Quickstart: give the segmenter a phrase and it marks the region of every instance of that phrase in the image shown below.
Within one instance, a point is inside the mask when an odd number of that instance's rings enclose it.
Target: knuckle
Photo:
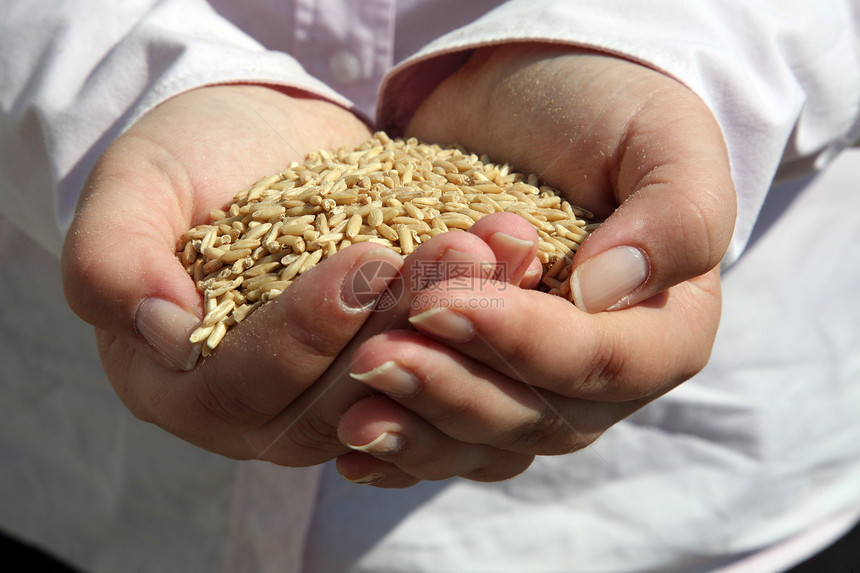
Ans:
[[[426,419],[438,428],[444,428],[448,434],[461,437],[469,436],[469,441],[479,443],[487,436],[482,432],[474,433],[471,424],[475,416],[475,403],[472,396],[466,395],[448,401],[441,407],[426,411]],[[432,384],[433,378],[429,377],[425,379],[425,383]]]
[[[679,193],[678,200],[683,202],[683,223],[680,227],[683,243],[692,247],[681,251],[683,267],[687,272],[688,278],[706,273],[720,262],[731,237],[731,229],[727,229],[725,221],[734,221],[734,216],[727,218],[725,202],[713,192],[701,191],[693,196]]]
[[[639,363],[632,365],[629,353],[609,335],[603,335],[599,341],[596,350],[589,359],[584,370],[584,375],[568,381],[567,387],[572,389],[571,395],[594,399],[604,402],[621,402],[642,398],[652,393],[655,383],[652,364]]]
[[[300,301],[290,309],[286,318],[287,332],[292,344],[298,346],[295,351],[326,358],[331,358],[337,356],[351,336],[351,332],[346,318],[337,314],[331,313],[317,307],[305,306]]]
[[[109,331],[99,328],[94,328],[98,350],[106,376],[117,395],[131,414],[137,419],[147,423],[158,424],[159,418],[155,412],[150,399],[142,389],[142,385],[136,384],[127,375],[129,370],[128,366],[136,358],[133,350],[119,338]]]
[[[255,427],[265,422],[271,417],[272,413],[256,408],[249,403],[240,390],[234,384],[214,379],[210,376],[203,375],[196,397],[199,404],[210,417],[224,425],[238,429],[245,429]]]
[[[684,267],[690,269],[690,275],[695,276],[708,271],[715,263],[715,254],[714,241],[712,236],[713,232],[709,223],[709,216],[705,207],[695,200],[688,199],[688,205],[686,209],[683,244],[696,247],[684,250]]]
[[[401,469],[410,475],[423,481],[439,481],[449,479],[454,476],[449,468],[447,464],[440,463],[439,460],[428,457],[426,459],[402,465]]]
[[[305,412],[294,417],[287,430],[286,434],[291,442],[301,449],[321,451],[330,450],[335,443],[340,449],[340,444],[337,438],[337,426],[310,412]]]
[[[332,358],[338,355],[343,348],[345,343],[340,334],[340,333],[325,329],[316,329],[310,328],[306,329],[298,328],[291,333],[291,337],[300,347],[303,352],[309,354],[325,358]]]
[[[258,451],[264,453],[264,459],[283,465],[301,467],[325,462],[347,451],[347,447],[341,444],[337,438],[337,428],[325,420],[310,412],[302,412],[289,420],[284,427],[278,430],[277,434],[266,443],[259,445]]]
[[[463,475],[464,478],[481,482],[494,482],[506,480],[514,477],[524,472],[531,464],[534,460],[534,455],[512,452],[501,450],[495,450],[495,456],[487,464],[476,470],[470,472]]]
[[[526,382],[518,372],[527,371],[523,366],[528,357],[533,357],[545,355],[545,339],[540,336],[531,336],[521,335],[519,336],[508,336],[508,348],[504,349],[503,354],[510,363],[509,368],[511,371],[510,375],[522,382]]]
[[[564,416],[547,402],[537,418],[519,431],[513,442],[508,445],[506,449],[537,455],[557,455],[570,453],[582,449],[594,441],[595,436],[581,432]]]
[[[249,432],[245,434],[250,450],[254,452],[257,459],[266,460],[276,464],[292,467],[303,467],[322,463],[346,452],[347,448],[337,440],[336,427],[310,412],[303,412],[293,417],[289,417],[281,424],[280,417],[274,425],[269,425],[259,431]]]
[[[584,377],[574,383],[585,395],[600,395],[602,399],[624,399],[618,394],[628,392],[629,388],[624,388],[621,375],[624,368],[624,355],[615,351],[613,345],[601,341],[599,349],[592,357],[585,371]]]
[[[61,273],[64,293],[67,303],[73,312],[86,321],[91,323],[95,321],[94,309],[99,301],[103,300],[107,293],[103,292],[111,277],[105,276],[100,251],[86,249],[82,246],[80,238],[70,238],[65,242],[61,263]]]

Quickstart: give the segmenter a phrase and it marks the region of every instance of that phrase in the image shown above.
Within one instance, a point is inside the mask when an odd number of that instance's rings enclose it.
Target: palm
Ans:
[[[337,119],[313,111],[315,105],[320,111],[335,107],[310,100],[296,100],[270,89],[250,86],[198,89],[179,96],[157,108],[142,120],[118,144],[124,165],[106,165],[105,169],[121,169],[132,184],[145,169],[162,184],[156,188],[147,183],[147,195],[153,205],[178,201],[183,209],[160,213],[168,219],[155,223],[160,227],[168,220],[172,227],[183,230],[207,217],[211,208],[223,206],[238,191],[260,178],[280,171],[291,161],[301,161],[309,151],[335,146],[357,144],[370,134],[360,122],[344,110],[336,110]]]
[[[110,146],[89,178],[64,253],[67,294],[74,309],[96,327],[105,372],[121,396],[138,416],[166,426],[186,439],[229,455],[244,457],[242,439],[211,442],[217,432],[211,420],[215,407],[200,396],[201,391],[211,399],[212,385],[224,378],[238,384],[247,376],[248,362],[228,353],[215,364],[185,374],[169,367],[137,336],[126,335],[142,300],[153,296],[167,299],[188,310],[200,312],[201,297],[173,253],[180,234],[207,219],[210,209],[226,205],[234,194],[259,179],[275,173],[313,149],[356,144],[369,137],[368,129],[347,111],[317,100],[298,100],[264,87],[234,86],[200,89],[175,97],[149,113]],[[311,384],[328,366],[330,357],[294,366],[292,380],[285,378],[283,361],[272,360],[256,373],[295,385],[294,394]],[[184,343],[185,331],[167,328],[174,344]],[[231,420],[223,429],[231,434],[242,421]]]
[[[617,421],[694,375],[707,361],[719,321],[720,294],[717,264],[725,252],[734,224],[735,197],[721,131],[706,106],[687,88],[655,71],[627,61],[563,47],[530,44],[493,47],[475,51],[465,65],[438,86],[418,108],[405,133],[427,141],[460,143],[497,161],[508,161],[519,171],[532,172],[567,195],[568,200],[608,218],[576,252],[573,280],[591,281],[592,304],[581,304],[592,313],[618,302],[624,310],[588,315],[539,293],[514,288],[486,293],[441,292],[441,297],[501,297],[505,302],[491,311],[474,310],[468,299],[456,305],[480,334],[473,341],[436,349],[432,365],[403,357],[404,365],[429,381],[424,395],[396,401],[435,426],[438,444],[450,437],[526,454],[562,453],[584,447]],[[644,278],[612,285],[614,259],[602,256],[617,247],[642,253],[648,267]],[[345,476],[380,472],[388,476],[380,485],[396,484],[401,477],[386,458],[372,463],[352,454],[339,460]],[[370,341],[360,368],[364,373],[397,354],[398,341],[389,336]],[[344,415],[340,433],[351,444],[369,425],[367,412],[356,409]],[[439,476],[413,457],[401,454],[392,462],[412,476]],[[420,425],[401,412],[387,422],[391,432],[418,434]],[[544,401],[524,392],[514,411],[501,415],[520,381],[528,381]],[[468,412],[453,396],[462,387],[482,396]],[[491,462],[482,469],[495,479],[513,474]],[[459,445],[446,452],[452,461],[470,450]],[[459,474],[487,480],[487,473],[473,472],[478,462]],[[451,393],[442,389],[451,381]]]
[[[610,219],[580,249],[576,264],[606,249],[622,244],[660,243],[642,247],[656,264],[652,270],[648,295],[711,270],[722,258],[734,227],[735,197],[722,133],[704,103],[683,85],[651,69],[618,58],[559,47],[513,45],[478,53],[456,74],[447,80],[420,106],[407,130],[409,134],[432,141],[455,141],[513,165],[519,170],[535,172],[546,182],[562,190],[572,202]]]

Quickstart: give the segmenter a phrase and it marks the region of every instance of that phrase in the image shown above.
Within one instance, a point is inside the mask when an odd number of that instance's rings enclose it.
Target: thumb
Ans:
[[[570,286],[578,307],[591,313],[638,303],[674,285],[703,274],[718,264],[729,244],[735,221],[736,202],[724,137],[706,103],[685,86],[659,72],[624,59],[560,46],[533,44],[508,44],[476,50],[465,65],[439,85],[416,111],[405,131],[427,141],[454,141],[516,165],[521,172],[538,174],[544,182],[566,193],[567,200],[603,216],[614,211],[577,251]]]
[[[199,323],[202,313],[201,296],[174,253],[176,239],[188,225],[187,205],[191,205],[191,189],[175,184],[168,173],[179,172],[178,166],[160,170],[151,168],[146,159],[149,150],[119,139],[104,155],[88,179],[75,218],[64,243],[62,262],[64,289],[69,306],[83,319],[97,328],[103,357],[113,341],[122,340],[136,346],[139,341],[157,350],[163,360],[175,368],[188,370],[196,361],[200,349],[188,341],[189,334]]]
[[[668,110],[661,106],[646,107],[633,119],[627,139],[621,142],[615,189],[619,206],[584,243],[575,257],[570,285],[575,305],[588,313],[623,308],[647,299],[672,286],[706,273],[719,264],[731,240],[736,216],[736,198],[723,136],[715,120],[702,102],[696,96],[667,102],[673,108]]]

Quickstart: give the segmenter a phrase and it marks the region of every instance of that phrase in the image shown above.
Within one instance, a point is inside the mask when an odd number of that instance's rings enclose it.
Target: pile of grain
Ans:
[[[465,230],[486,214],[503,211],[518,213],[536,227],[540,240],[538,257],[544,266],[541,289],[570,299],[567,279],[573,254],[595,225],[591,214],[564,201],[552,188],[540,185],[537,176],[513,173],[508,165],[498,165],[461,149],[420,143],[413,139],[391,139],[381,131],[358,148],[311,153],[304,164],[292,163],[284,172],[264,179],[238,194],[227,210],[212,210],[210,223],[196,227],[181,235],[177,255],[204,296],[205,318],[190,340],[202,344],[205,356],[217,346],[230,326],[242,321],[261,305],[282,293],[297,277],[323,259],[352,244],[369,240],[389,247],[405,256],[435,235],[452,230]]]

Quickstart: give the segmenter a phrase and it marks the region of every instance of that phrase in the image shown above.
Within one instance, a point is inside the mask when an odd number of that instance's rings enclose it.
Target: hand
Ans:
[[[706,106],[685,86],[653,70],[618,58],[556,46],[512,45],[477,50],[463,68],[442,83],[418,109],[406,132],[426,141],[457,142],[540,177],[565,193],[568,200],[608,218],[577,252],[572,282],[578,307],[550,295],[497,283],[466,291],[439,284],[431,297],[417,294],[410,321],[417,332],[389,332],[369,339],[356,353],[351,366],[364,383],[384,394],[357,402],[342,418],[338,431],[343,442],[370,446],[338,458],[338,468],[348,478],[372,474],[380,487],[407,486],[420,479],[440,479],[456,475],[485,480],[506,479],[525,468],[510,465],[510,455],[563,454],[587,446],[613,424],[697,373],[707,362],[719,322],[720,294],[717,266],[729,243],[735,218],[735,198],[723,136]],[[512,227],[496,218],[479,231],[485,237]],[[374,448],[381,443],[397,443],[399,448],[382,453]],[[444,300],[448,310],[431,309],[430,300]],[[410,392],[394,387],[397,379],[410,381]]]
[[[366,262],[382,260],[399,267],[400,256],[367,243],[347,249],[305,274],[283,295],[232,330],[213,355],[191,370],[198,357],[187,337],[202,317],[201,296],[173,253],[181,233],[207,220],[210,209],[227,205],[234,194],[260,178],[281,171],[290,161],[302,159],[308,151],[361,143],[370,133],[351,113],[332,104],[288,92],[253,86],[222,86],[195,90],[175,97],[148,113],[110,146],[90,176],[63,249],[64,289],[71,308],[95,327],[104,369],[121,399],[135,415],[204,448],[236,458],[269,457],[264,445],[276,441],[282,428],[272,421],[328,369],[371,313],[369,308],[349,294],[349,274]],[[295,465],[317,462],[297,455],[288,459]],[[333,439],[337,452],[346,450]]]

